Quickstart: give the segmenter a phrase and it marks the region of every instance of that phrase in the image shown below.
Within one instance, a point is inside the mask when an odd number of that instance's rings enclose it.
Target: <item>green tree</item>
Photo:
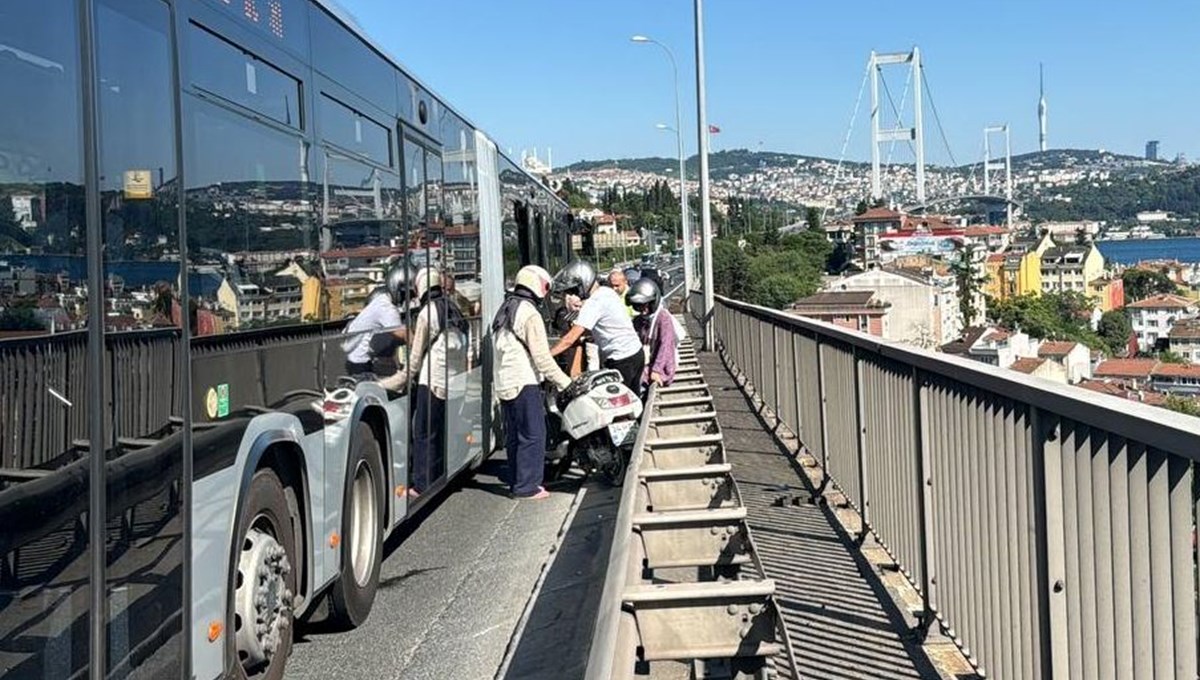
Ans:
[[[1109,346],[1090,328],[1090,312],[1093,304],[1084,294],[1076,292],[1063,293],[1029,294],[994,302],[989,314],[997,323],[1008,328],[1018,328],[1034,337],[1045,339],[1076,341],[1094,349],[1106,350]]]
[[[32,307],[10,307],[0,312],[0,330],[7,331],[19,331],[44,330],[44,325],[37,317]]]
[[[1141,300],[1157,294],[1178,293],[1177,287],[1164,272],[1134,268],[1125,271],[1122,276],[1126,298],[1132,301]]]
[[[1128,346],[1130,338],[1133,332],[1129,316],[1122,310],[1110,310],[1102,315],[1098,327],[1098,333],[1110,355],[1116,356],[1122,355]]]
[[[1171,410],[1188,415],[1200,417],[1200,404],[1197,400],[1174,395],[1167,395],[1164,406]]]
[[[821,220],[821,210],[811,206],[806,209],[806,223],[809,230],[814,231],[820,231],[822,227]]]
[[[738,300],[746,300],[748,289],[748,272],[751,262],[750,258],[735,242],[728,239],[714,239],[712,252],[714,289],[718,294]]]
[[[1185,357],[1176,352],[1170,350],[1166,350],[1158,354],[1158,360],[1164,363],[1173,364],[1187,364],[1190,362]]]
[[[777,273],[756,281],[753,285],[752,303],[775,309],[782,309],[793,303],[798,299],[813,293],[815,288],[798,276],[786,273]]]
[[[860,199],[856,205],[855,210],[855,215],[861,215],[866,212],[867,212],[870,207],[868,203],[865,199]]]

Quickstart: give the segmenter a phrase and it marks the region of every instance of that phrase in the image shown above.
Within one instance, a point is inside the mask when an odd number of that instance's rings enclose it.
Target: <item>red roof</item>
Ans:
[[[1160,363],[1152,372],[1152,376],[1177,377],[1185,377],[1200,378],[1200,365],[1188,364]]]
[[[1041,345],[1038,352],[1039,356],[1056,357],[1068,355],[1079,343],[1063,341],[1047,341]]]
[[[987,262],[992,263],[1002,263],[1006,261],[1007,257],[1006,255],[1001,253],[991,254],[987,256]]]
[[[1011,369],[1026,374],[1031,374],[1047,362],[1047,360],[1038,358],[1018,358],[1010,367]]]
[[[402,252],[400,248],[393,248],[389,246],[364,246],[362,247],[343,249],[333,249],[320,254],[320,258],[325,259],[354,258],[375,258],[384,257]]]
[[[1195,302],[1179,295],[1167,294],[1158,294],[1127,305],[1130,308],[1181,309],[1196,306]]]
[[[858,222],[885,221],[899,221],[903,217],[902,213],[886,208],[871,208],[862,214],[854,217],[851,221]]]
[[[1133,391],[1116,384],[1095,380],[1084,380],[1078,384],[1079,387],[1095,392],[1127,399],[1133,401],[1138,401],[1152,405],[1161,406],[1167,401],[1165,395],[1151,391]]]
[[[1155,359],[1136,359],[1110,359],[1100,363],[1094,372],[1096,376],[1101,376],[1123,378],[1138,378],[1147,379],[1154,370],[1159,361]]]
[[[965,227],[965,236],[980,236],[1002,234],[1010,233],[1008,229],[1001,226],[983,225]]]

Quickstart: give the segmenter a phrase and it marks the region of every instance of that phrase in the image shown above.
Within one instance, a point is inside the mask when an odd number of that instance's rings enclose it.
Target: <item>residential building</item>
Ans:
[[[848,329],[870,334],[882,338],[887,331],[890,305],[877,298],[875,291],[839,291],[819,293],[796,301],[788,311],[793,314],[825,322]]]
[[[1197,302],[1178,295],[1168,294],[1159,294],[1127,305],[1134,333],[1137,339],[1139,350],[1145,352],[1153,351],[1161,340],[1168,340],[1171,329],[1177,321],[1197,318],[1200,313]]]
[[[1186,320],[1175,323],[1168,333],[1168,339],[1169,349],[1192,363],[1200,364],[1200,319]]]
[[[1166,395],[1157,392],[1147,391],[1143,389],[1131,389],[1115,382],[1107,382],[1099,380],[1088,380],[1078,384],[1079,387],[1095,392],[1161,407],[1165,405]]]
[[[1125,304],[1124,283],[1122,278],[1117,276],[1104,276],[1091,282],[1088,289],[1088,294],[1102,313],[1123,308]]]
[[[1102,225],[1097,221],[1063,221],[1061,222],[1048,222],[1038,225],[1041,233],[1049,234],[1061,243],[1072,243],[1081,237],[1087,240],[1094,239],[1099,233]]]
[[[1149,385],[1151,374],[1159,363],[1157,359],[1148,359],[1136,358],[1132,359],[1111,359],[1101,362],[1093,371],[1095,379],[1116,383],[1130,389],[1144,389]]]
[[[1063,367],[1066,381],[1073,384],[1092,378],[1091,352],[1086,346],[1076,342],[1064,341],[1045,341],[1039,347],[1037,353],[1038,357],[1056,362]]]
[[[1001,253],[1007,249],[1011,240],[1011,231],[1003,226],[987,225],[976,225],[967,227],[962,231],[967,244],[982,247],[986,253]]]
[[[1157,391],[1178,396],[1192,397],[1200,396],[1200,365],[1188,364],[1178,364],[1159,362],[1151,372],[1150,381],[1150,386]]]
[[[864,270],[878,266],[880,262],[880,238],[884,233],[899,231],[904,223],[904,214],[898,211],[887,208],[874,208],[852,218],[855,234],[856,263]]]
[[[1009,368],[1020,358],[1036,358],[1040,341],[1020,331],[1015,332],[995,327],[981,326],[972,326],[965,329],[961,338],[940,347],[941,352],[967,358],[1003,368]]]
[[[1038,341],[1021,331],[1010,331],[1003,329],[993,328],[981,335],[968,352],[969,358],[1001,368],[1009,368],[1020,358],[1036,358]]]
[[[249,324],[268,323],[285,320],[300,321],[303,300],[300,280],[290,277],[268,277],[255,281],[240,281],[227,277],[216,294],[219,306],[233,315],[233,325],[235,329],[242,328]]]
[[[1066,370],[1062,365],[1050,359],[1038,358],[1019,358],[1014,361],[1009,369],[1022,373],[1065,384],[1069,383]]]
[[[1041,276],[1042,292],[1074,292],[1090,294],[1092,282],[1100,278],[1104,271],[1104,259],[1095,245],[1090,243],[1086,245],[1057,246],[1045,249],[1041,255]]]
[[[402,253],[402,249],[389,246],[359,246],[361,247],[332,249],[319,255],[323,272],[326,278],[346,277],[359,274],[378,282],[382,281],[390,262]]]
[[[905,269],[886,268],[867,271],[838,279],[827,285],[826,291],[845,291],[874,292],[876,299],[889,305],[888,324],[882,337],[926,348],[938,347],[960,336],[962,328],[959,311],[957,283],[953,275],[937,275],[933,269],[924,274]]]
[[[477,223],[447,227],[445,234],[445,242],[447,254],[446,268],[448,273],[457,279],[468,279],[477,277],[480,270],[479,229]]]

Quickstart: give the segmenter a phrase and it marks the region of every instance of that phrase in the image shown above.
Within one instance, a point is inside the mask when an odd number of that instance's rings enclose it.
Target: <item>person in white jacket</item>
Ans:
[[[493,384],[502,406],[506,433],[506,448],[508,459],[508,483],[512,494],[519,498],[541,499],[550,496],[542,485],[546,447],[546,408],[540,385],[548,380],[561,390],[570,384],[570,379],[560,368],[551,356],[544,319],[539,309],[550,289],[551,277],[545,269],[530,264],[517,273],[514,290],[507,295],[492,324],[492,331],[495,354]]]

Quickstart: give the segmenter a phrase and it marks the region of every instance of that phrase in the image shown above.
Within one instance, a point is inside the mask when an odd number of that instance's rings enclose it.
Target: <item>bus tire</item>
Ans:
[[[348,629],[363,624],[370,614],[378,587],[383,548],[384,500],[384,479],[381,450],[372,430],[367,424],[359,422],[354,430],[343,501],[341,554],[342,560],[341,572],[331,591],[331,618],[335,626]]]
[[[264,467],[254,473],[245,496],[238,525],[238,555],[230,586],[232,597],[230,623],[236,656],[234,678],[251,678],[255,680],[281,680],[292,647],[296,582],[300,567],[294,532],[283,485],[273,470]]]

